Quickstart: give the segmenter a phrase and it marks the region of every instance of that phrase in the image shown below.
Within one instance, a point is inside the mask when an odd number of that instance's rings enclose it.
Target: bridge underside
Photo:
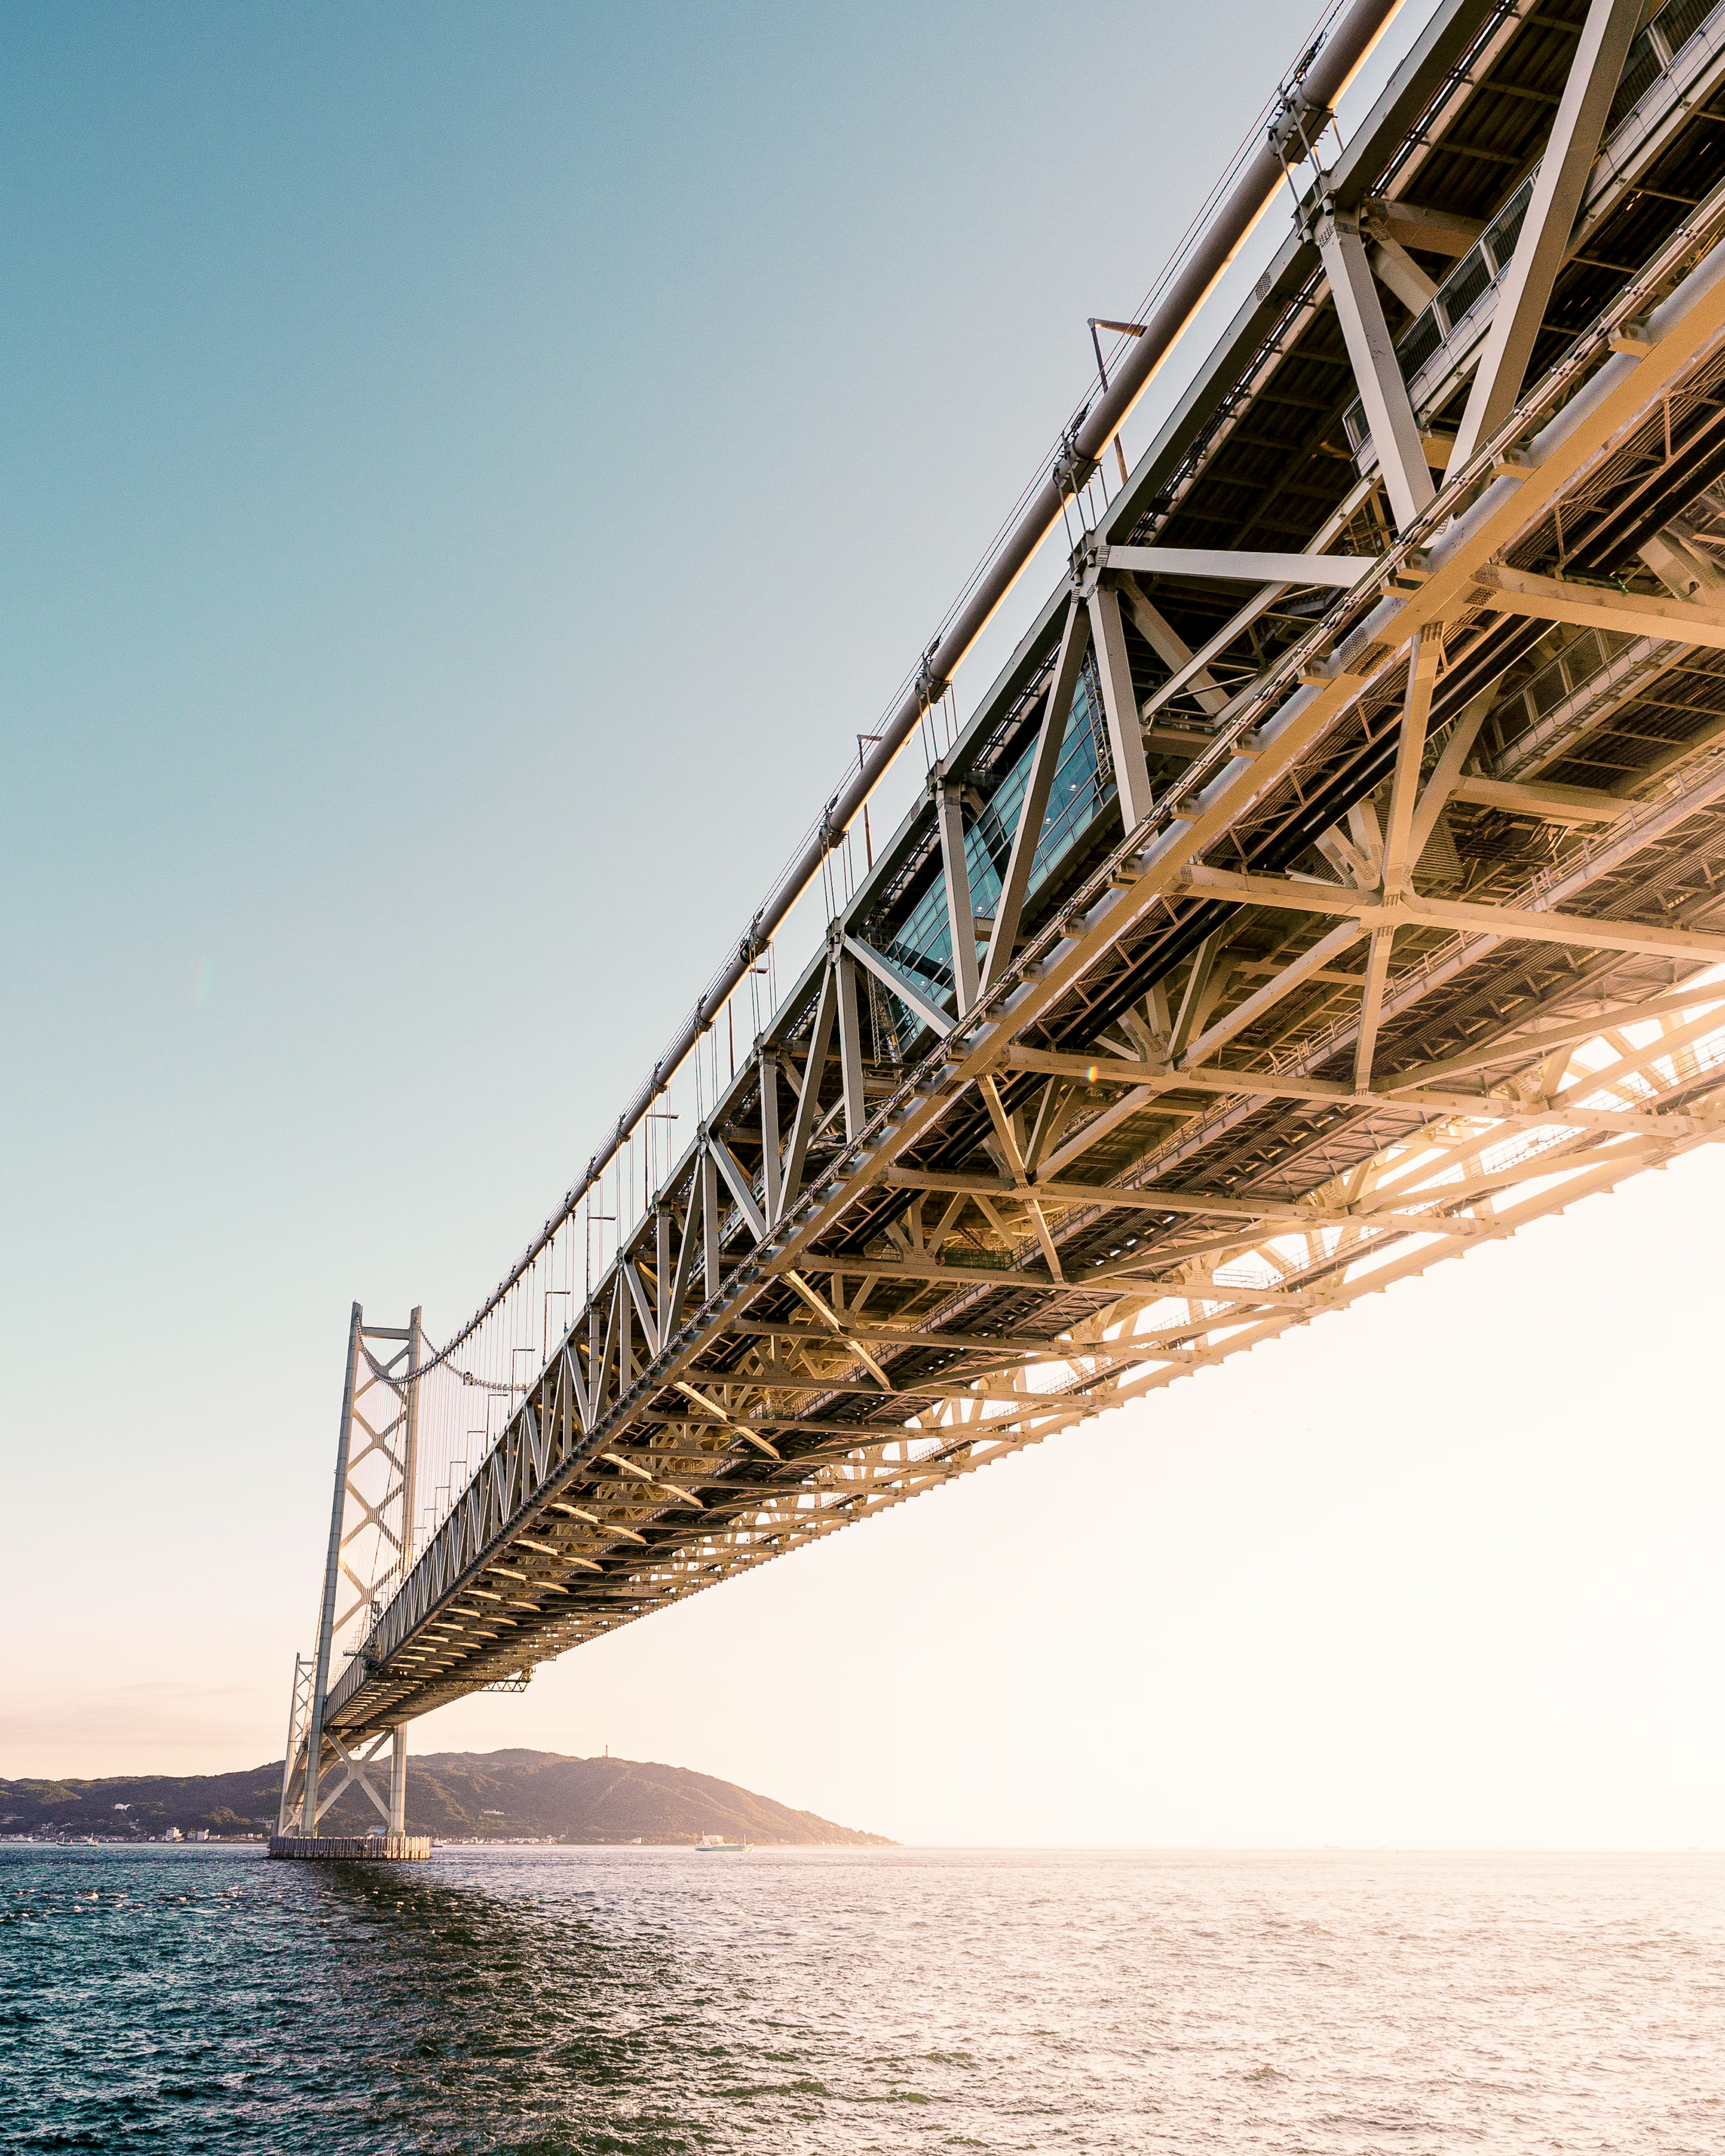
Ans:
[[[1111,499],[1109,469],[1074,475],[1071,568],[717,1101],[577,1317],[511,1400],[508,1425],[378,1611],[328,1702],[326,1725],[347,1747],[1251,1346],[1680,1153],[1725,1130],[1725,59],[1712,11],[1681,1],[1613,52],[1609,9],[1546,0],[1539,11],[1444,5],[1157,440]],[[1611,70],[1589,142],[1559,140],[1593,34]],[[1532,307],[1522,372],[1501,412],[1475,394]],[[1552,216],[1563,221],[1546,290],[1517,285]]]

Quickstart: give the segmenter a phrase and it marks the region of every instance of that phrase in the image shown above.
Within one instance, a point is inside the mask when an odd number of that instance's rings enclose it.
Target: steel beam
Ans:
[[[1088,607],[1117,796],[1127,834],[1133,833],[1149,816],[1153,804],[1136,692],[1132,680],[1117,593],[1101,584],[1089,596]]]
[[[1032,762],[999,896],[981,980],[983,992],[990,991],[1012,960],[1030,876],[1066,732],[1067,722],[1089,645],[1091,629],[1089,610],[1076,598],[1070,603],[1034,749]]]
[[[762,1050],[757,1059],[762,1119],[764,1214],[768,1228],[776,1222],[781,1211],[783,1164],[779,1122],[778,1061],[773,1051]]]
[[[1425,785],[1414,810],[1409,836],[1408,855],[1415,870],[1472,751],[1479,732],[1501,693],[1496,681],[1470,701],[1452,724],[1438,761]]]
[[[1400,300],[1411,315],[1418,316],[1436,295],[1437,285],[1414,260],[1404,247],[1394,239],[1381,238],[1370,248],[1369,259],[1373,271],[1381,283]]]
[[[1285,588],[1307,585],[1349,589],[1376,567],[1375,557],[1365,556],[1269,552],[1230,549],[1198,549],[1152,546],[1108,545],[1100,557],[1107,569],[1178,578],[1242,582],[1261,585],[1280,581]]]
[[[1625,636],[1642,636],[1676,643],[1725,649],[1725,608],[1651,594],[1644,595],[1488,563],[1476,570],[1471,602],[1510,614],[1603,629]]]
[[[1204,710],[1214,717],[1226,707],[1228,695],[1206,668],[1196,665],[1191,648],[1131,578],[1126,578],[1119,584],[1121,599],[1137,629],[1172,674],[1189,670],[1194,697]]]
[[[958,1016],[966,1017],[976,1003],[980,985],[976,936],[963,820],[962,788],[936,775],[933,793],[942,858],[950,945]]]
[[[1272,978],[1205,1029],[1176,1060],[1182,1072],[1197,1068],[1235,1036],[1252,1026],[1299,987],[1324,974],[1335,959],[1353,947],[1364,932],[1358,924],[1348,922],[1336,929],[1277,971]]]
[[[1399,530],[1412,524],[1434,497],[1435,489],[1417,423],[1401,373],[1356,218],[1339,209],[1321,223],[1317,237],[1393,516]]]
[[[839,962],[841,1053],[850,1055],[843,1047],[847,992],[851,1000],[849,1008],[855,1011],[854,968],[849,968],[849,961],[857,961],[905,1004],[919,1022],[941,1039],[952,1031],[954,1021],[935,999],[936,991],[932,983],[921,982],[858,936],[845,935]],[[850,1062],[846,1061],[847,1089],[846,1095],[847,1136],[857,1136],[861,1127],[861,1066],[859,1045],[855,1076],[856,1115],[853,1128]]]
[[[1568,254],[1570,239],[1630,45],[1645,12],[1645,0],[1591,0],[1506,278],[1502,284],[1451,456],[1458,470],[1503,426],[1517,403],[1558,272]]]
[[[1715,1007],[1725,1002],[1725,983],[1716,989],[1702,988],[1651,998],[1646,1002],[1609,1006],[1589,1016],[1507,1031],[1484,1045],[1382,1079],[1379,1090],[1387,1092],[1445,1082],[1516,1058],[1548,1054],[1556,1048],[1595,1039],[1606,1031],[1680,1013]]]
[[[1540,783],[1520,783],[1475,777],[1459,778],[1450,789],[1449,798],[1463,803],[1496,808],[1512,815],[1530,816],[1545,822],[1568,826],[1589,826],[1615,822],[1634,812],[1632,802],[1599,790]]]
[[[1360,209],[1362,228],[1380,240],[1394,240],[1401,246],[1457,258],[1469,252],[1485,227],[1481,220],[1400,200],[1368,198]]]
[[[1182,879],[1192,890],[1260,906],[1298,911],[1349,916],[1375,929],[1408,925],[1466,928],[1506,937],[1709,962],[1725,960],[1725,935],[1585,916],[1416,896],[1392,900],[1370,892],[1350,891],[1311,880],[1194,867]]]
[[[829,962],[823,972],[809,1040],[808,1054],[783,1165],[778,1209],[773,1217],[773,1224],[800,1196],[803,1169],[819,1110],[820,1085],[838,1014],[838,985],[835,966]]]
[[[1409,1110],[1415,1116],[1467,1115],[1502,1122],[1506,1128],[1568,1122],[1579,1128],[1643,1130],[1653,1127],[1656,1119],[1647,1111],[1561,1108],[1456,1089],[1408,1088],[1397,1079],[1363,1095],[1347,1084],[1291,1073],[1210,1066],[1181,1074],[1106,1055],[1082,1057],[1027,1048],[1013,1048],[1001,1058],[1008,1068],[1080,1077],[1091,1082],[1157,1091],[1166,1089],[1235,1095],[1260,1101],[1287,1100],[1327,1106]]]

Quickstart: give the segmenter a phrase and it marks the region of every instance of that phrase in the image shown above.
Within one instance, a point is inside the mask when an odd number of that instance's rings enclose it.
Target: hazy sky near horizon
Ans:
[[[1132,309],[1299,44],[1317,5],[1149,6],[509,6],[0,7],[0,634],[4,648],[6,1563],[0,1569],[0,1774],[224,1768],[279,1755],[292,1656],[311,1639],[349,1301],[446,1333],[495,1281],[632,1091],[1086,386],[1088,315]],[[417,1749],[517,1743],[669,1758],[906,1840],[1725,1845],[1716,1289],[1725,1163],[1711,1152],[564,1660],[519,1698],[478,1700],[415,1725]]]

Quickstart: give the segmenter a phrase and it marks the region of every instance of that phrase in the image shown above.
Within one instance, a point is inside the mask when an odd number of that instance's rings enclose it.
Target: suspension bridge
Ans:
[[[405,1725],[470,1691],[524,1686],[537,1663],[1543,1217],[1725,1132],[1725,8],[1692,0],[1440,0],[1345,142],[1334,110],[1396,8],[1333,8],[1137,312],[1092,326],[1097,373],[988,554],[634,1101],[494,1294],[439,1348],[420,1324],[351,1317],[327,1558],[313,1651],[296,1664],[275,1853],[405,1855]],[[1249,235],[1270,220],[1271,259],[1139,454],[1121,431]],[[1050,581],[1018,648],[961,721],[952,679],[1000,603],[1027,570]],[[320,1837],[327,1807],[355,1786],[379,1815],[373,1837]]]

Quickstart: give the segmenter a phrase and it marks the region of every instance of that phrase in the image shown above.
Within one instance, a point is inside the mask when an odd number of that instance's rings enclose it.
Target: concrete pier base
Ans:
[[[307,1860],[380,1861],[424,1861],[430,1858],[432,1845],[429,1836],[393,1835],[332,1837],[271,1836],[268,1852],[270,1858]]]

